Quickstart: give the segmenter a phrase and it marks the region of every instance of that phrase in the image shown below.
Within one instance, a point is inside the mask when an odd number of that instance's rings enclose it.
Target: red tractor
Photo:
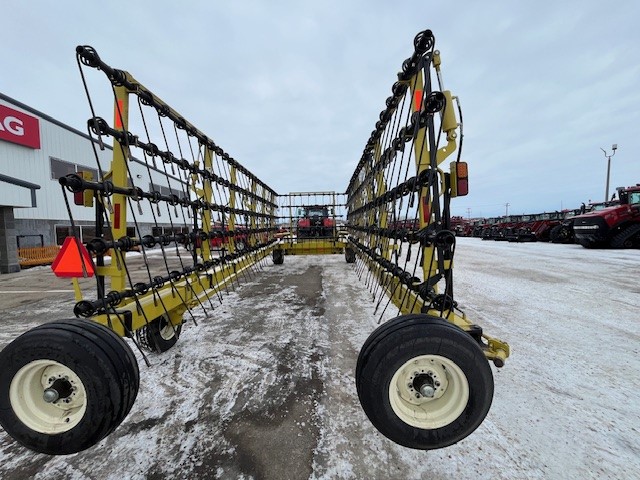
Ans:
[[[606,207],[600,210],[595,210],[575,217],[573,226],[576,242],[587,248],[609,247],[614,248],[629,248],[640,247],[640,183],[635,186],[627,187],[619,187],[617,191],[619,204]]]
[[[563,211],[563,220],[559,224],[554,226],[550,231],[550,240],[552,243],[571,244],[575,243],[575,239],[573,229],[573,223],[576,216],[586,213],[586,208],[583,203],[583,208],[579,209]]]
[[[511,215],[509,216],[505,216],[498,219],[496,224],[492,226],[489,235],[487,239],[492,239],[496,241],[508,241],[509,236],[514,235],[522,222],[522,216],[518,215]],[[484,235],[482,239],[485,239]]]
[[[335,235],[335,220],[330,217],[329,207],[320,205],[302,207],[299,211],[299,215],[301,215],[297,223],[297,238],[332,237]]]
[[[493,217],[487,219],[480,225],[479,225],[477,230],[474,230],[476,233],[479,229],[479,236],[484,240],[492,240],[494,235],[496,235],[499,229],[497,225],[501,218],[502,217]]]
[[[210,240],[210,247],[216,249],[229,248],[225,246],[229,244],[229,240],[232,236],[234,240],[235,249],[240,251],[245,250],[248,245],[248,241],[247,226],[236,225],[234,230],[233,235],[229,234],[229,225],[213,225],[212,230],[218,234]]]
[[[586,205],[583,203],[580,209],[568,210],[563,211],[564,215],[562,222],[551,229],[550,234],[550,238],[551,242],[556,243],[571,244],[576,243],[573,227],[575,218],[586,213],[594,211],[599,211],[610,206],[619,205],[618,200],[611,200],[613,201],[590,203]]]
[[[456,236],[470,236],[470,221],[466,220],[460,216],[452,216],[450,219],[450,230],[452,230]]]
[[[535,223],[532,227],[532,231],[535,235],[538,241],[543,241],[548,242],[551,238],[551,231],[563,221],[563,213],[559,212],[546,212],[541,214],[536,215]]]
[[[532,230],[535,224],[538,215],[522,215],[514,222],[505,235],[507,240],[510,242],[534,242],[538,240],[535,234]]]

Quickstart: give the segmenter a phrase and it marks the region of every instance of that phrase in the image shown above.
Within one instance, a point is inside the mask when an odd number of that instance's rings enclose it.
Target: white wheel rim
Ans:
[[[165,317],[161,317],[160,322],[160,328],[159,333],[162,339],[169,341],[175,337],[175,328]]]
[[[411,359],[401,366],[395,373],[391,380],[389,387],[389,398],[391,406],[396,415],[405,423],[421,429],[437,429],[450,424],[460,416],[468,403],[469,395],[469,383],[463,371],[451,360],[445,357],[437,355],[422,355]],[[417,379],[429,379],[429,385],[433,387],[432,397],[423,396],[416,389]]]
[[[67,366],[51,360],[35,360],[22,367],[13,377],[9,390],[9,397],[11,406],[15,414],[22,423],[32,430],[46,434],[56,434],[68,431],[75,427],[82,419],[86,411],[87,404],[85,387],[79,377]],[[44,392],[57,380],[64,382],[73,390],[68,396],[49,403],[44,400]]]

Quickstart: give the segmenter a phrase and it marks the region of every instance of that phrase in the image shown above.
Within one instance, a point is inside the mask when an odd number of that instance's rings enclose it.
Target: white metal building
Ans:
[[[92,171],[97,179],[97,164],[91,138],[87,134],[64,124],[20,102],[0,93],[0,273],[14,272],[19,270],[17,247],[59,245],[71,231],[71,225],[61,186],[58,181],[61,176],[81,171]],[[79,228],[79,233],[84,240],[94,234],[95,209],[74,205],[72,195],[68,195],[74,221]],[[134,160],[129,166],[135,185],[146,191],[151,191],[147,165]],[[141,205],[143,214],[136,211],[137,220],[144,234],[159,234],[148,204]],[[156,189],[165,194],[169,182],[165,172],[151,168],[151,175]],[[175,218],[170,220],[166,211],[156,219],[160,229],[172,227],[187,227],[184,219]],[[111,146],[103,150],[97,149],[102,168],[108,171],[112,155]],[[180,180],[171,176],[172,182]]]

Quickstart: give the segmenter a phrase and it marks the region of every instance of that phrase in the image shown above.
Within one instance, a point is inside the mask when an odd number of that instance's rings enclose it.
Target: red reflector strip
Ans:
[[[114,206],[114,210],[113,225],[115,229],[120,229],[121,204],[117,203]]]
[[[421,110],[422,104],[423,91],[421,90],[415,90],[414,95],[414,111],[417,111]]]
[[[426,196],[422,197],[423,217],[423,222],[426,224],[430,223],[431,214],[431,210],[428,198],[429,197]]]
[[[123,108],[123,100],[118,98],[117,103],[117,107],[116,107],[114,123],[116,128],[118,129],[122,129],[123,125],[121,120],[124,115]]]
[[[458,179],[457,186],[457,196],[463,196],[468,194],[468,179]]]

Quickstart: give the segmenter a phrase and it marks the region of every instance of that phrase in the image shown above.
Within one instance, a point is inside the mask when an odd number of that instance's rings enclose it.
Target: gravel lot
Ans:
[[[454,478],[529,479],[640,478],[640,337],[638,333],[640,305],[640,251],[596,251],[572,245],[498,243],[462,237],[456,249],[456,298],[468,315],[488,333],[509,342],[513,353],[502,370],[494,368],[495,398],[487,419],[470,437],[447,449],[425,452],[402,448],[385,439],[372,427],[359,405],[352,376],[359,348],[377,323],[370,295],[341,255],[329,256],[285,257],[285,265],[264,264],[263,269],[229,294],[207,318],[198,312],[198,326],[189,321],[177,346],[162,355],[150,355],[151,368],[141,365],[141,390],[131,413],[114,433],[90,450],[65,457],[51,457],[27,451],[0,430],[0,479],[78,479],[245,478],[295,479],[318,478]],[[34,325],[70,316],[74,300],[69,281],[56,279],[46,267],[0,276],[0,348]]]

